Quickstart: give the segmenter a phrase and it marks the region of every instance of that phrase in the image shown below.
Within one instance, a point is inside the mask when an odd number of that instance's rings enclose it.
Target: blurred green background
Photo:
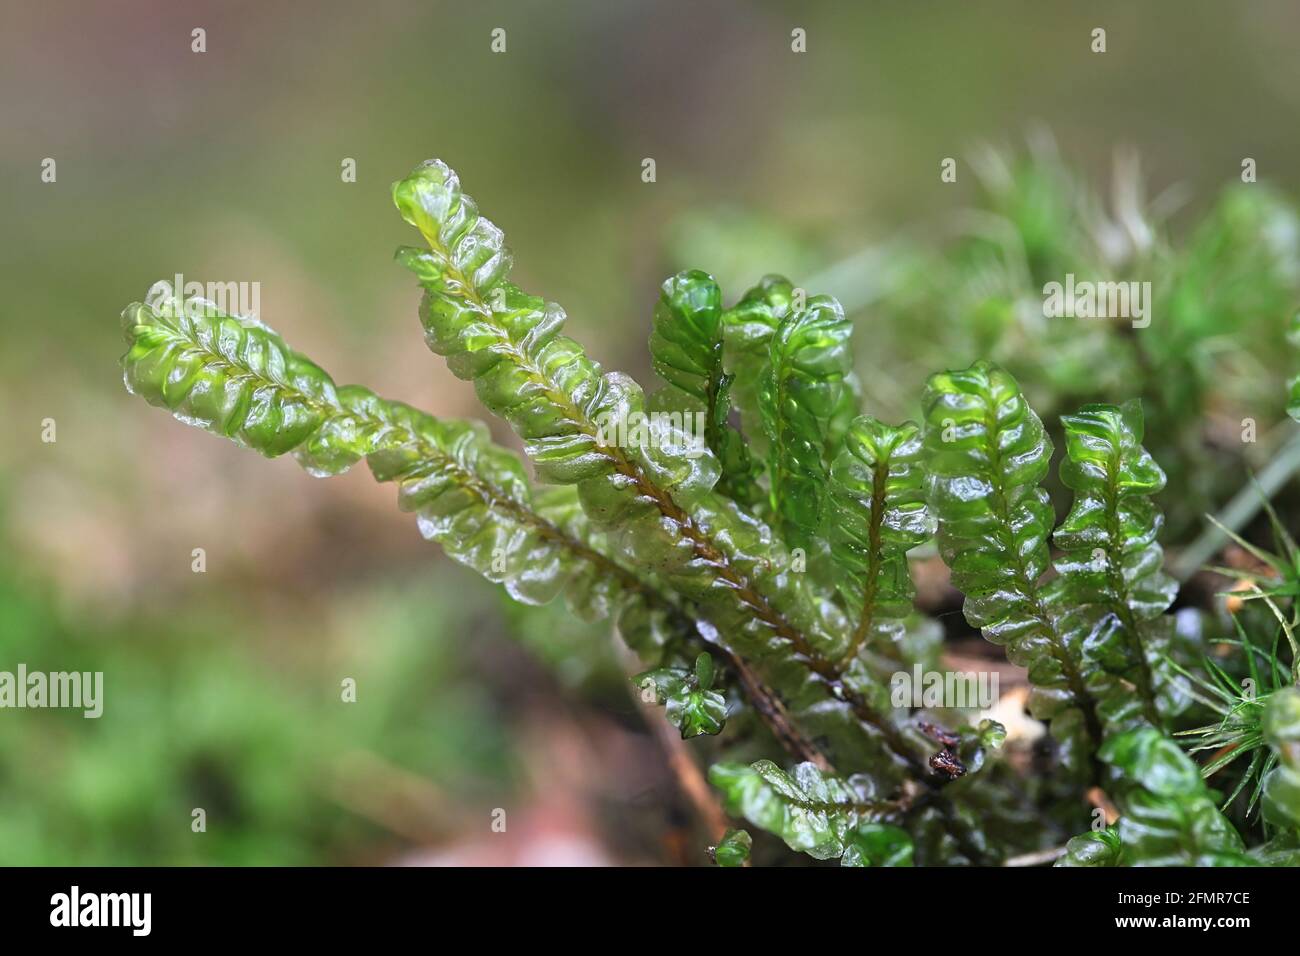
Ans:
[[[1135,149],[1150,196],[1181,189],[1160,230],[1221,260],[1246,243],[1241,271],[1276,253],[1268,288],[1236,327],[1214,310],[1192,343],[1166,338],[1165,373],[1213,382],[1226,361],[1251,387],[1197,393],[1195,413],[1232,423],[1250,413],[1268,436],[1283,422],[1281,314],[1294,307],[1300,87],[1300,7],[1288,2],[790,4],[726,2],[8,3],[0,43],[3,322],[0,389],[7,435],[0,452],[0,669],[104,670],[106,707],[99,721],[60,711],[0,711],[0,864],[704,862],[662,751],[625,688],[609,636],[552,610],[518,613],[489,585],[443,558],[363,470],[325,483],[187,428],[124,394],[117,314],[159,278],[260,282],[262,318],[335,375],[443,415],[478,415],[473,395],[420,342],[415,284],[390,258],[409,235],[388,200],[388,184],[430,155],[446,160],[512,242],[519,284],[567,307],[571,332],[601,361],[650,381],[644,346],[658,283],[687,265],[714,272],[730,300],[770,270],[844,298],[859,320],[858,359],[869,411],[912,416],[926,373],[981,357],[1019,357],[1018,375],[1045,411],[1092,390],[1155,388],[1106,350],[1011,335],[1013,293],[980,291],[1006,307],[991,319],[959,296],[932,260],[972,226],[961,210],[1007,202],[1035,283],[1076,219],[1059,183],[991,199],[975,173],[984,143],[1046,169],[1069,168],[1108,201],[1117,149]],[[1267,438],[1198,469],[1194,451],[1170,480],[1187,502],[1170,520],[1182,537],[1281,441]],[[1239,273],[1183,294],[1187,310],[1217,293],[1259,289]],[[1258,199],[1232,199],[1245,156],[1259,163]],[[1165,395],[1168,420],[1191,413],[1187,397]],[[959,159],[957,183],[939,182],[943,157]],[[1107,29],[1107,52],[1090,52],[1090,30]],[[207,833],[191,832],[192,808],[207,810]],[[345,677],[358,681],[356,704],[339,700]],[[807,53],[790,51],[793,28],[807,30]],[[193,28],[206,29],[206,53],[191,52]],[[506,53],[489,50],[495,27],[506,29]],[[57,161],[57,182],[40,181],[44,158]],[[656,160],[657,182],[641,182],[643,158]],[[206,573],[190,570],[195,547],[206,549]],[[357,182],[341,181],[343,159],[356,160]],[[56,421],[57,442],[41,442],[43,420]],[[496,809],[507,811],[507,833],[490,829]]]

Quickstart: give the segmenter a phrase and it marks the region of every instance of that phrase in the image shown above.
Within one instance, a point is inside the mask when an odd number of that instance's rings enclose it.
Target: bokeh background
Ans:
[[[1131,147],[1164,236],[1232,253],[1241,226],[1247,264],[1277,253],[1275,284],[1238,327],[1214,311],[1194,346],[1169,345],[1164,374],[1214,380],[1224,361],[1249,385],[1163,410],[1233,425],[1244,411],[1259,418],[1260,444],[1181,462],[1171,526],[1181,540],[1280,445],[1287,355],[1279,314],[1293,305],[1295,221],[1287,211],[1300,190],[1300,7],[1288,2],[1003,3],[545,2],[5,2],[0,37],[0,261],[5,346],[0,351],[0,669],[104,670],[107,705],[99,721],[60,711],[0,711],[0,864],[705,863],[693,809],[667,765],[674,749],[653,732],[626,687],[625,664],[603,628],[578,624],[558,608],[519,613],[493,587],[443,558],[364,470],[324,482],[181,425],[123,392],[117,314],[162,277],[260,282],[262,318],[335,375],[443,415],[478,415],[472,392],[421,345],[414,282],[391,258],[410,235],[388,201],[388,184],[430,155],[445,159],[512,242],[520,285],[565,305],[574,335],[601,361],[650,381],[644,347],[659,282],[687,265],[713,271],[731,300],[769,270],[846,299],[859,324],[858,367],[871,411],[912,416],[925,374],[981,357],[1016,358],[1024,387],[1051,411],[1060,397],[1142,386],[1141,376],[1084,335],[1063,343],[1015,323],[1014,301],[993,319],[965,312],[933,259],[984,226],[998,177],[986,144],[1012,166],[1068,170],[1123,212]],[[1018,194],[1015,227],[1047,248],[1082,223],[1064,185]],[[1257,160],[1266,209],[1236,197],[1245,156]],[[941,158],[958,158],[958,182],[940,183]],[[340,702],[342,678],[357,679],[357,703]],[[1107,29],[1107,52],[1090,52],[1090,30]],[[207,810],[207,833],[190,832],[193,807]],[[807,30],[807,53],[790,51],[793,28]],[[1210,214],[1223,218],[1208,239],[1195,225]],[[495,27],[506,29],[506,53],[489,51]],[[191,52],[193,28],[206,29],[206,53]],[[657,182],[641,181],[643,158],[656,159]],[[193,548],[206,549],[207,572],[191,571]],[[39,178],[45,157],[57,161],[56,183]],[[343,159],[356,160],[357,182],[341,181]],[[56,420],[57,442],[41,442],[44,419]],[[507,811],[507,833],[491,831],[496,809]]]

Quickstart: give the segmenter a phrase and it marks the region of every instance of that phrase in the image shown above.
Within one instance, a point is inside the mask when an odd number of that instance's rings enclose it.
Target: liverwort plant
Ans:
[[[648,394],[626,374],[604,370],[566,333],[563,309],[515,286],[502,230],[480,214],[450,167],[433,159],[393,186],[393,202],[420,239],[396,254],[424,291],[418,311],[428,345],[521,439],[526,460],[492,442],[483,423],[438,419],[356,385],[341,385],[262,323],[160,283],[123,313],[126,388],[179,418],[272,457],[290,454],[313,476],[337,475],[363,460],[377,481],[394,483],[401,508],[415,513],[422,534],[526,605],[562,598],[583,619],[608,619],[645,668],[631,678],[642,697],[715,762],[707,776],[736,824],[709,852],[719,866],[744,865],[758,848],[746,826],[773,835],[794,851],[852,866],[991,864],[1058,846],[1070,864],[1278,862],[1297,858],[1294,709],[1281,692],[1251,746],[1271,749],[1262,790],[1269,830],[1252,847],[1212,798],[1196,767],[1168,736],[1200,701],[1198,660],[1180,648],[1168,613],[1177,586],[1163,573],[1157,495],[1166,477],[1144,448],[1141,406],[1092,404],[1062,418],[1066,446],[1058,473],[1075,500],[1059,525],[1043,482],[1052,467],[1053,443],[1012,376],[989,361],[930,377],[920,423],[886,424],[863,412],[851,347],[853,327],[836,301],[770,276],[730,305],[709,274],[692,269],[667,279],[654,309],[649,354],[664,385]],[[933,540],[966,599],[965,618],[1029,674],[1029,712],[1051,730],[1041,779],[999,756],[1008,732],[990,715],[895,704],[890,677],[937,667],[933,624],[916,611],[909,553]],[[1125,810],[1117,825],[1064,843],[1088,826],[1087,794],[1100,786]]]

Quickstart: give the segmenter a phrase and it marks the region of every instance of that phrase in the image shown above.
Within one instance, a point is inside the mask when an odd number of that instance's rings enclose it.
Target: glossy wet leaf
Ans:
[[[841,866],[852,867],[909,867],[913,865],[914,848],[911,839],[905,831],[898,827],[881,823],[864,823],[853,829],[847,837],[845,850],[840,859]]]
[[[1172,620],[1163,616],[1177,593],[1177,583],[1163,571],[1163,552],[1157,540],[1163,518],[1149,499],[1165,486],[1165,475],[1142,445],[1143,419],[1140,404],[1133,401],[1123,406],[1092,404],[1063,417],[1067,456],[1060,468],[1062,482],[1075,493],[1071,510],[1053,536],[1062,554],[1054,564],[1060,576],[1050,598],[1062,614],[1073,614],[1068,620],[1085,620],[1089,633],[1082,646],[1086,660],[1129,679],[1139,689],[1143,717],[1158,724],[1185,709],[1190,702],[1178,676],[1165,664],[1172,634]]]
[[[731,763],[717,764],[710,769],[709,780],[722,794],[727,811],[784,840],[789,847],[819,859],[841,858],[847,848],[853,831],[861,824],[872,823],[881,810],[879,804],[868,799],[850,782],[824,773],[810,763],[799,764],[788,774],[770,761],[761,760],[750,765]]]
[[[830,470],[824,528],[836,570],[836,583],[854,626],[848,654],[854,654],[867,642],[891,652],[901,637],[903,621],[912,611],[913,588],[906,551],[930,539],[936,526],[926,504],[920,428],[910,422],[894,428],[865,415],[853,420]]]
[[[1098,757],[1117,771],[1120,782],[1110,790],[1122,815],[1106,835],[1090,834],[1072,839],[1066,857],[1057,865],[1122,866],[1249,866],[1255,863],[1246,853],[1243,840],[1230,821],[1220,812],[1197,767],[1172,740],[1150,726],[1114,735],[1099,749]]]
[[[608,618],[651,670],[635,678],[687,739],[717,734],[730,721],[726,741],[693,744],[745,757],[788,752],[791,772],[770,761],[717,764],[709,774],[731,811],[812,856],[853,866],[996,862],[1007,855],[1060,844],[1054,821],[1080,818],[1084,785],[1100,784],[1123,812],[1115,826],[1071,839],[1060,865],[1278,864],[1300,860],[1300,786],[1293,697],[1276,679],[1262,698],[1237,686],[1244,673],[1262,687],[1258,665],[1291,678],[1291,652],[1294,545],[1289,539],[1251,600],[1289,639],[1269,652],[1217,632],[1208,614],[1195,634],[1167,614],[1175,589],[1161,567],[1161,517],[1153,502],[1166,477],[1146,450],[1139,406],[1091,405],[1065,417],[1061,479],[1075,498],[1059,529],[1044,487],[1053,447],[1011,375],[989,362],[932,377],[924,397],[924,431],[860,416],[846,320],[837,303],[770,276],[729,308],[706,272],[684,271],[665,282],[654,314],[649,357],[666,385],[647,397],[629,376],[603,370],[564,331],[564,310],[514,286],[502,231],[480,214],[449,167],[431,160],[394,186],[393,200],[424,241],[398,254],[423,287],[420,315],[428,343],[518,435],[542,485],[478,423],[440,420],[356,386],[341,386],[258,321],[223,314],[208,302],[187,309],[161,288],[125,315],[127,387],[182,419],[273,457],[290,453],[313,475],[334,475],[364,459],[377,479],[393,482],[424,533],[525,604],[563,596],[579,618]],[[990,718],[913,714],[911,701],[893,702],[888,681],[897,670],[941,671],[942,625],[914,614],[907,552],[930,537],[937,517],[939,548],[966,600],[966,618],[1029,672],[1032,714],[1050,723],[1053,745],[1034,749],[1035,776],[1023,774],[1023,743]],[[1249,269],[1227,270],[1234,291],[1183,281],[1171,306],[1204,324],[1250,292]],[[1183,726],[1175,672],[1220,721],[1188,732],[1207,759],[1197,768],[1150,725]],[[1265,809],[1250,852],[1216,804],[1232,807],[1244,781]],[[983,330],[1014,315],[1015,302],[985,293],[971,322]],[[712,852],[721,866],[745,863],[750,836],[731,830]],[[1070,244],[1039,230],[1029,245],[1065,266]],[[1146,354],[1167,362],[1183,343],[1144,335]],[[1210,643],[1238,647],[1250,663],[1203,651]],[[915,371],[876,363],[882,383]],[[1063,381],[1055,364],[1034,387]],[[1020,229],[1025,209],[1005,210]]]
[[[701,654],[697,662],[695,671],[679,667],[660,668],[637,675],[632,680],[647,695],[653,694],[653,702],[665,706],[666,717],[672,725],[680,730],[683,739],[704,735],[715,735],[721,732],[725,724],[728,706],[723,695],[711,689],[696,676],[701,669],[707,669],[711,679],[711,665],[701,665],[699,660],[711,660],[708,654]]]
[[[733,380],[730,392],[732,402],[739,411],[745,439],[753,457],[764,463],[768,453],[768,442],[760,406],[760,390],[770,359],[770,342],[777,328],[793,308],[794,289],[790,281],[778,275],[769,275],[743,295],[741,299],[723,312],[724,367]]]
[[[656,371],[679,395],[675,402],[664,401],[656,404],[686,414],[699,421],[698,435],[718,459],[721,467],[718,491],[746,505],[755,502],[761,494],[744,439],[727,421],[731,409],[730,392],[734,377],[724,371],[721,291],[711,276],[696,269],[673,276],[664,283],[655,309],[649,350]]]
[[[420,312],[429,344],[459,377],[473,381],[482,403],[512,425],[544,480],[577,486],[582,507],[597,529],[606,532],[620,562],[650,571],[688,601],[697,602],[710,634],[780,692],[809,735],[822,737],[842,757],[865,769],[864,755],[885,776],[898,775],[896,758],[908,751],[890,716],[863,699],[833,692],[826,679],[830,659],[843,650],[843,619],[833,603],[815,594],[773,529],[713,489],[721,469],[709,450],[692,459],[679,454],[688,436],[619,431],[647,409],[640,388],[625,375],[602,372],[577,343],[563,335],[564,310],[519,290],[507,278],[511,260],[500,230],[481,216],[453,171],[436,159],[422,165],[393,187],[394,200],[405,219],[421,231],[427,248],[399,250],[399,260],[414,272],[425,290]],[[805,388],[803,382],[842,363],[835,344],[848,335],[842,316],[831,324],[832,303],[822,302],[814,317],[802,319],[782,338],[783,378],[801,382],[783,393],[809,399],[821,394],[820,387]],[[679,356],[671,373],[681,385],[697,388],[702,379]],[[705,326],[711,324],[711,296],[702,280],[693,287],[706,307],[691,314]],[[824,397],[799,403],[795,420],[823,412]]]
[[[1109,867],[1122,865],[1122,844],[1119,834],[1115,828],[1110,827],[1076,836],[1068,841],[1065,854],[1054,865],[1061,867]]]
[[[1008,659],[1027,668],[1035,690],[1030,709],[1038,719],[1050,720],[1065,764],[1080,774],[1098,737],[1095,697],[1083,678],[1080,650],[1061,629],[1046,600],[1041,581],[1049,566],[1048,539],[1055,517],[1042,481],[1049,469],[1053,443],[1009,374],[991,363],[978,362],[966,369],[931,376],[924,395],[926,467],[928,471],[928,504],[939,521],[938,541],[954,585],[965,594],[964,616],[993,643],[1006,646]]]
[[[752,847],[752,838],[748,832],[742,829],[730,829],[725,834],[723,839],[713,850],[713,857],[716,864],[720,867],[730,868],[743,866],[749,858]]]
[[[759,391],[759,405],[770,450],[768,465],[770,506],[791,546],[807,548],[820,529],[830,462],[845,427],[844,417],[854,413],[854,395],[848,380],[853,370],[849,344],[852,328],[838,303],[827,295],[810,298],[806,309],[785,315],[769,341],[768,364]]]
[[[129,348],[122,361],[127,389],[183,421],[235,441],[271,458],[290,453],[313,476],[337,475],[364,458],[378,480],[397,483],[401,509],[416,513],[422,535],[441,544],[450,556],[505,587],[515,599],[532,604],[546,603],[564,592],[574,612],[589,619],[615,615],[630,645],[652,655],[678,627],[670,603],[653,601],[635,576],[601,555],[570,491],[551,491],[535,496],[518,456],[492,443],[482,423],[437,419],[401,403],[385,401],[361,386],[337,386],[324,370],[287,346],[275,332],[258,320],[229,315],[201,299],[179,300],[165,284],[158,285],[145,303],[132,304],[123,312],[123,330]]]

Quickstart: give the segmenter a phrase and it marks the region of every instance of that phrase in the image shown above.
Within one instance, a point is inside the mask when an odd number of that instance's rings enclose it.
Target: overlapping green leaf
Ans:
[[[1061,866],[1250,866],[1255,862],[1247,855],[1240,835],[1217,808],[1195,764],[1183,753],[1176,743],[1152,727],[1143,727],[1110,737],[1099,751],[1099,757],[1117,770],[1122,779],[1115,795],[1122,815],[1110,830],[1073,839]]]
[[[1055,563],[1060,576],[1052,592],[1052,602],[1061,614],[1089,631],[1082,647],[1086,660],[1129,678],[1137,688],[1145,717],[1157,725],[1185,708],[1190,700],[1180,688],[1179,678],[1165,663],[1174,622],[1163,615],[1177,593],[1177,583],[1163,572],[1163,554],[1157,539],[1163,519],[1149,499],[1164,487],[1164,473],[1142,446],[1143,424],[1140,403],[1131,402],[1123,406],[1089,404],[1073,415],[1063,415],[1067,455],[1060,468],[1063,483],[1075,492],[1072,509],[1053,536],[1063,555]]]
[[[746,818],[750,823],[783,839],[790,848],[820,859],[841,858],[855,841],[855,831],[860,825],[874,823],[887,807],[859,789],[862,781],[846,780],[825,773],[809,762],[797,765],[789,775],[770,761],[761,760],[750,765],[731,763],[717,764],[710,769],[709,781],[722,792],[727,812]],[[906,834],[864,835],[855,847],[855,865],[874,854],[897,860],[904,854],[900,845]]]
[[[920,429],[910,421],[894,429],[866,415],[854,420],[830,469],[824,528],[837,574],[836,584],[855,625],[848,652],[853,655],[868,641],[887,648],[901,639],[903,621],[912,611],[913,588],[906,551],[926,541],[935,532],[935,523],[926,506]]]
[[[779,517],[786,541],[793,547],[807,547],[820,530],[830,462],[846,425],[845,416],[854,414],[855,400],[849,380],[853,366],[849,342],[853,330],[837,301],[825,295],[810,299],[806,309],[786,315],[769,341],[769,360],[760,385],[759,404],[770,448],[768,466],[771,513]]]
[[[760,404],[760,392],[764,371],[770,359],[770,342],[778,327],[793,308],[794,288],[788,279],[770,274],[723,313],[724,368],[734,380],[730,392],[732,402],[739,411],[746,442],[754,458],[765,462],[768,452],[768,444]]]
[[[729,868],[742,867],[749,858],[752,847],[752,839],[749,833],[742,829],[730,829],[724,834],[724,838],[712,851],[714,862],[720,867]]]
[[[717,457],[721,467],[718,491],[746,505],[758,500],[760,490],[744,440],[727,421],[731,408],[729,395],[734,377],[724,371],[721,291],[712,277],[696,269],[673,276],[663,284],[656,308],[649,347],[655,369],[677,395],[661,401],[652,395],[650,405],[699,417],[705,444]]]
[[[711,276],[698,269],[677,274],[664,282],[655,311],[649,346],[654,369],[666,382],[706,404],[714,400],[725,375],[722,368],[721,291]]]
[[[816,597],[771,529],[712,489],[720,471],[711,451],[691,459],[669,449],[675,439],[678,449],[688,438],[653,431],[633,441],[612,438],[610,427],[645,413],[642,390],[623,374],[602,372],[574,341],[562,335],[563,310],[519,290],[506,280],[510,259],[499,230],[480,216],[453,172],[439,161],[429,161],[393,187],[394,200],[405,219],[420,229],[428,248],[400,250],[399,259],[415,272],[425,290],[420,313],[430,345],[459,377],[471,380],[484,404],[512,424],[544,479],[577,486],[583,507],[599,529],[608,530],[618,558],[659,575],[668,587],[699,605],[718,642],[753,665],[760,676],[782,693],[799,719],[804,712],[820,726],[809,734],[833,739],[859,764],[865,740],[881,774],[898,775],[900,763],[918,764],[889,717],[837,687],[838,675],[830,661],[843,649],[843,619],[831,602]],[[812,342],[797,350],[800,362],[817,363]]]
[[[1080,770],[1101,735],[1092,694],[1086,686],[1076,655],[1049,610],[1039,583],[1049,566],[1047,541],[1055,520],[1049,499],[1039,484],[1049,469],[1052,443],[1010,374],[990,363],[978,362],[967,369],[932,375],[924,395],[928,503],[939,522],[938,540],[954,584],[966,595],[965,617],[993,643],[1006,646],[1010,660],[1027,668],[1035,690],[1030,709],[1041,719],[1050,719],[1066,764]]]
[[[841,867],[909,867],[913,865],[914,850],[912,840],[903,829],[886,823],[861,823],[849,833],[844,853],[840,858]]]
[[[291,452],[307,471],[318,476],[339,474],[364,457],[378,480],[397,482],[402,509],[416,512],[423,535],[442,544],[450,556],[505,587],[515,598],[526,603],[546,603],[563,591],[577,614],[592,618],[616,614],[630,644],[651,655],[679,625],[669,620],[672,606],[646,604],[638,580],[574,536],[572,506],[552,492],[535,502],[520,459],[490,441],[485,427],[478,423],[439,420],[401,403],[387,402],[361,386],[337,386],[324,370],[288,347],[274,331],[254,319],[228,315],[207,301],[177,299],[165,283],[152,289],[147,302],[130,305],[123,313],[123,329],[129,348],[123,359],[126,388],[184,422],[230,438],[271,458]],[[557,522],[570,524],[568,533]]]
[[[1111,867],[1123,865],[1123,845],[1117,830],[1113,826],[1072,837],[1066,845],[1066,853],[1054,864],[1059,867]]]
[[[704,735],[716,735],[723,729],[727,713],[727,705],[724,696],[713,689],[713,662],[708,653],[702,653],[697,657],[694,669],[679,667],[662,667],[636,675],[632,680],[647,695],[652,696],[652,702],[665,705],[667,720],[680,730],[683,739]]]
[[[858,414],[846,323],[837,305],[770,276],[728,310],[710,276],[686,271],[664,283],[649,345],[666,387],[647,397],[626,375],[604,372],[563,331],[563,310],[513,286],[502,232],[479,214],[450,169],[434,160],[394,186],[394,200],[427,243],[399,254],[425,287],[420,313],[430,345],[517,431],[548,488],[534,491],[517,456],[491,443],[482,425],[439,420],[355,386],[341,386],[256,321],[225,315],[206,302],[189,309],[161,289],[126,314],[128,387],[183,419],[271,456],[292,454],[314,475],[336,474],[364,458],[378,480],[393,481],[425,534],[524,602],[546,602],[563,592],[581,617],[610,617],[654,668],[637,678],[686,737],[718,733],[735,699],[713,688],[714,653],[754,706],[738,708],[732,735],[751,757],[772,740],[742,737],[755,713],[799,763],[788,775],[769,762],[718,765],[711,774],[733,811],[811,855],[857,866],[994,860],[1047,845],[1041,817],[1078,814],[1081,777],[1096,778],[1124,811],[1116,825],[1072,839],[1060,865],[1300,863],[1300,695],[1275,683],[1263,697],[1249,641],[1250,690],[1239,689],[1243,669],[1216,658],[1204,664],[1227,709],[1224,722],[1188,731],[1212,757],[1200,773],[1155,730],[1185,705],[1163,666],[1180,669],[1205,642],[1170,641],[1172,582],[1161,572],[1160,517],[1150,502],[1165,478],[1145,450],[1138,406],[1089,406],[1065,418],[1064,481],[1076,497],[1054,540],[1062,554],[1050,576],[1047,544],[1055,518],[1041,485],[1052,447],[1011,377],[988,363],[934,377],[927,392],[924,445],[911,424],[893,428]],[[938,640],[906,621],[913,593],[905,554],[932,530],[937,512],[941,549],[967,599],[967,618],[1030,672],[1033,714],[1049,721],[1069,773],[1024,779],[1012,762],[987,759],[1006,732],[989,720],[953,731],[915,721],[889,700],[889,674],[937,653]],[[1268,841],[1248,852],[1200,777],[1225,782],[1226,806],[1254,779]],[[748,833],[730,830],[713,852],[719,865],[742,865],[750,848]],[[1176,298],[1206,321],[1217,313],[1185,283]],[[1295,597],[1287,579],[1252,593],[1283,605]],[[1092,387],[1077,356],[1067,362],[1069,380]],[[1181,359],[1177,337],[1154,347],[1165,360]],[[1223,773],[1228,763],[1249,756],[1247,773]],[[1300,419],[1300,384],[1293,384],[1291,414]],[[1292,628],[1270,603],[1294,651]],[[833,575],[838,601],[819,586]],[[728,419],[734,405],[745,436]]]

